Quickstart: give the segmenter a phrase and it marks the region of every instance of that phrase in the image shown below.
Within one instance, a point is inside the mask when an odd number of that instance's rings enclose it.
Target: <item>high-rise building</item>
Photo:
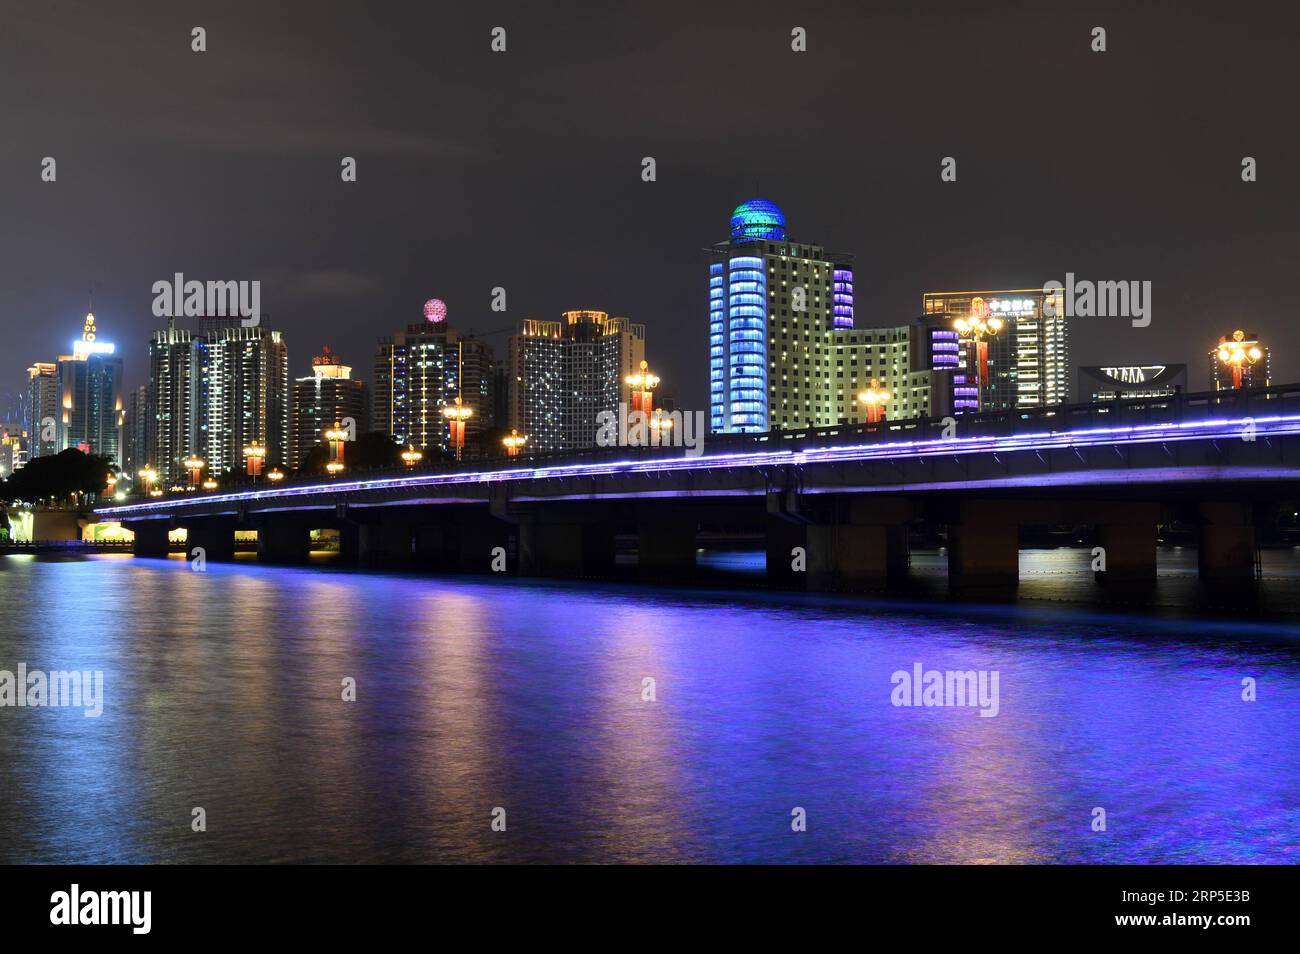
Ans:
[[[826,423],[868,424],[867,408],[857,397],[874,384],[890,394],[882,407],[884,420],[928,417],[934,413],[932,391],[935,387],[936,374],[924,359],[919,330],[912,325],[894,327],[838,329],[831,334],[831,350],[826,381],[835,419]]]
[[[741,203],[732,213],[730,239],[710,248],[709,293],[710,426],[714,433],[763,432],[773,428],[789,429],[834,423],[841,401],[832,392],[829,363],[835,352],[830,337],[833,331],[853,328],[854,282],[849,256],[831,254],[820,246],[789,241],[782,209],[769,200],[757,198]]]
[[[366,387],[363,381],[351,377],[351,367],[346,365],[326,346],[321,354],[312,358],[312,375],[294,380],[291,403],[293,421],[289,465],[299,468],[310,449],[325,441],[322,433],[337,426],[346,426],[350,419],[357,435],[367,432],[370,428]]]
[[[645,353],[645,325],[595,310],[572,310],[563,313],[563,321],[526,320],[509,341],[509,427],[528,437],[528,450],[545,453],[595,447],[601,412],[618,413],[620,404],[631,406],[631,390],[625,379],[639,367]]]
[[[1079,368],[1078,401],[1093,402],[1122,399],[1171,396],[1187,389],[1187,364],[1163,364],[1138,366],[1084,366]]]
[[[27,423],[29,438],[29,458],[56,454],[62,449],[59,440],[61,415],[58,370],[56,363],[38,362],[28,368],[28,406],[30,419]]]
[[[98,339],[94,313],[87,312],[81,337],[73,342],[72,354],[58,356],[57,368],[59,398],[58,437],[59,449],[76,448],[108,459],[119,468],[123,463],[122,430],[124,411],[122,392],[123,364],[112,343]]]
[[[978,396],[980,406],[986,410],[1039,407],[1070,402],[1070,376],[1068,332],[1062,294],[1038,288],[994,291],[936,292],[923,294],[923,314],[931,329],[932,345],[939,342],[933,336],[937,331],[953,330],[958,320],[987,323],[996,318],[1001,329],[987,337],[986,381],[980,386],[981,373],[975,355],[976,347],[970,338],[960,338],[959,361],[954,370],[953,383],[957,395],[953,405],[959,410],[971,410],[972,397]],[[1044,303],[1050,304],[1051,315],[1045,314]]]
[[[494,356],[490,345],[462,333],[449,323],[447,306],[440,299],[431,299],[424,305],[424,321],[408,324],[404,332],[380,339],[374,365],[372,409],[372,427],[393,436],[398,443],[447,452],[450,448],[450,429],[442,411],[460,397],[463,404],[473,412],[466,424],[466,442],[472,449],[480,442],[482,434],[494,424]]]
[[[141,385],[131,391],[127,397],[124,419],[124,455],[123,468],[126,474],[133,478],[141,469],[150,464],[150,453],[151,415],[149,405],[149,389],[147,385]]]
[[[26,432],[20,421],[0,421],[0,480],[9,477],[26,463]]]
[[[1271,349],[1260,342],[1257,334],[1238,329],[1220,338],[1219,343],[1209,353],[1211,390],[1225,390],[1237,387],[1268,387],[1271,383]]]
[[[186,475],[182,462],[193,454],[205,461],[210,474],[244,470],[243,448],[257,443],[266,448],[265,467],[283,466],[287,463],[290,439],[288,368],[287,348],[281,332],[243,325],[236,320],[205,320],[200,332],[170,327],[154,333],[150,345],[150,378],[148,402],[154,414],[150,464],[157,469],[163,482],[178,482]]]

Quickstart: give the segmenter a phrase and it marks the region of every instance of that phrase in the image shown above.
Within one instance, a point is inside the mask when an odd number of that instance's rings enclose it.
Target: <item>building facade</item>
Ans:
[[[56,454],[61,450],[59,423],[61,419],[61,398],[58,380],[58,366],[52,362],[37,362],[28,369],[29,380],[27,406],[30,419],[27,423],[29,438],[28,456],[32,458]]]
[[[988,323],[994,318],[1001,326],[996,334],[987,335],[986,379],[982,381],[972,339],[954,335],[960,347],[953,374],[954,408],[964,411],[974,410],[973,403],[986,410],[1041,407],[1067,403],[1071,400],[1071,371],[1069,361],[1069,339],[1062,292],[1044,292],[1042,288],[1030,289],[924,293],[922,302],[923,320],[928,321],[931,332],[954,331],[958,321]]]
[[[149,462],[167,485],[185,479],[184,460],[194,455],[205,461],[209,473],[218,474],[245,469],[243,448],[257,444],[266,448],[265,467],[287,466],[290,441],[290,413],[287,344],[281,332],[241,325],[237,320],[205,320],[200,330],[177,329],[172,321],[166,330],[155,332],[150,343],[150,375],[148,403],[153,415]]]
[[[324,432],[337,426],[347,428],[350,420],[352,429],[358,436],[370,430],[367,390],[363,381],[351,377],[351,369],[326,347],[321,354],[312,358],[312,375],[294,380],[291,399],[292,429],[289,464],[297,469],[312,448],[325,441]]]
[[[1119,399],[1172,396],[1187,389],[1187,364],[1164,364],[1139,366],[1083,366],[1079,368],[1078,401],[1083,402],[1096,402]]]
[[[72,353],[58,357],[59,421],[59,449],[76,448],[88,453],[106,458],[119,468],[123,463],[123,430],[124,408],[122,391],[123,363],[113,343],[99,339],[94,314],[87,312],[81,337],[73,342]]]
[[[459,399],[473,412],[466,424],[466,445],[474,448],[480,444],[484,433],[494,427],[494,352],[489,344],[462,333],[449,323],[447,306],[440,299],[431,299],[424,305],[424,321],[408,324],[405,331],[380,339],[373,368],[372,427],[393,436],[398,443],[423,449],[450,450],[450,429],[442,411]]]
[[[829,253],[820,246],[789,241],[782,209],[769,200],[757,198],[742,203],[732,212],[730,239],[709,249],[709,322],[710,430],[715,433],[756,433],[775,428],[792,429],[833,423],[840,403],[829,374],[835,351],[830,334],[853,328],[854,281],[849,257]]]
[[[618,413],[620,405],[631,406],[631,390],[625,379],[639,367],[645,353],[645,325],[601,311],[580,309],[563,312],[562,321],[525,320],[509,342],[509,427],[527,437],[529,451],[541,453],[584,449],[596,446],[601,412]]]

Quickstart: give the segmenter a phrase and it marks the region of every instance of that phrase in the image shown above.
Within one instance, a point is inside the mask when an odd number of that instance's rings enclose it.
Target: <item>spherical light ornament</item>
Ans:
[[[446,303],[439,299],[434,298],[427,301],[424,305],[424,315],[427,321],[434,323],[440,323],[446,320],[448,310]]]
[[[755,198],[742,203],[734,209],[731,219],[731,240],[759,239],[781,241],[786,237],[786,221],[781,209],[774,203],[765,199]]]

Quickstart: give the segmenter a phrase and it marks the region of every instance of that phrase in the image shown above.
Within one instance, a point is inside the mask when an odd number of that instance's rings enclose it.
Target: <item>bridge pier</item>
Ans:
[[[233,561],[235,552],[235,538],[236,522],[234,518],[222,517],[208,517],[199,519],[193,519],[186,523],[187,539],[185,550],[188,559],[195,557],[195,548],[202,548],[204,558],[208,561]]]
[[[360,565],[369,567],[404,568],[411,564],[414,552],[414,530],[407,515],[401,513],[402,508],[397,508],[398,514],[378,514],[374,519],[357,524],[356,544],[357,560]],[[345,543],[341,534],[341,547]]]
[[[612,527],[604,522],[574,523],[547,523],[535,521],[519,524],[519,551],[520,573],[525,575],[575,577],[597,577],[607,575],[614,566],[614,536]]]
[[[305,562],[309,559],[311,527],[299,520],[270,517],[263,520],[258,526],[257,555],[260,562],[281,563],[296,563]]]
[[[1160,521],[1161,506],[1153,503],[1109,503],[1095,505],[1092,522],[1096,523],[1097,545],[1104,549],[1105,571],[1094,571],[1094,579],[1102,585],[1141,586],[1154,585],[1157,577],[1157,557],[1156,528]]]
[[[509,569],[511,524],[491,517],[487,512],[459,513],[438,511],[437,522],[422,524],[416,528],[414,544],[415,559],[418,564],[435,570],[480,573],[494,572],[494,564],[499,565],[498,555],[504,551]]]
[[[822,511],[806,518],[808,522],[796,522],[788,516],[769,515],[767,530],[767,562],[769,583],[775,587],[816,591],[868,591],[885,589],[904,581],[908,568],[907,525],[913,515],[912,505],[906,499],[874,496],[868,499],[830,500],[812,509]],[[795,548],[803,548],[803,573],[795,568],[798,564]]]
[[[988,595],[1011,594],[1018,587],[1019,527],[1020,519],[1017,506],[1009,501],[964,500],[959,504],[959,522],[948,524],[948,569],[950,590],[968,594],[982,591]]]
[[[133,547],[133,555],[144,557],[167,557],[169,550],[168,534],[171,528],[170,519],[155,519],[129,522],[125,524],[134,534]]]
[[[1200,524],[1198,538],[1198,569],[1201,580],[1213,583],[1223,582],[1230,583],[1252,582],[1257,579],[1257,562],[1258,550],[1252,505],[1248,503],[1225,501],[1201,503],[1197,509]]]

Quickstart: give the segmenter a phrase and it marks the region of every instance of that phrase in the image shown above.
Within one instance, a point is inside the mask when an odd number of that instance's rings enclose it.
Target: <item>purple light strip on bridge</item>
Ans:
[[[1300,415],[1250,419],[1220,419],[1056,432],[924,440],[811,448],[798,451],[787,449],[658,459],[422,475],[332,482],[302,486],[177,498],[98,508],[95,513],[107,517],[126,517],[215,504],[295,498],[305,495],[476,483],[656,472],[672,472],[715,468],[777,466],[920,458],[928,456],[1063,449],[1111,444],[1141,444],[1216,439],[1240,439],[1252,423],[1255,437],[1300,434]]]

